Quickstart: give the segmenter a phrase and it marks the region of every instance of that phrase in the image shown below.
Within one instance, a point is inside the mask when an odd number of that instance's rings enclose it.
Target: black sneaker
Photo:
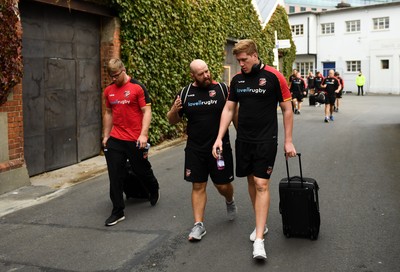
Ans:
[[[156,192],[152,193],[150,193],[150,204],[153,206],[155,206],[158,202],[160,198],[160,192],[159,188]]]
[[[122,212],[122,214],[118,216],[119,215],[116,215],[112,214],[105,222],[105,226],[111,226],[115,225],[119,222],[124,220],[125,218],[124,214]]]

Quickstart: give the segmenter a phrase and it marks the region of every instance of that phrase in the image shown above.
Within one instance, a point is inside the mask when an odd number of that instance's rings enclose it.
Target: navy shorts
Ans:
[[[336,95],[336,93],[330,94],[329,92],[327,95],[326,93],[325,100],[325,104],[335,105]]]
[[[295,99],[300,102],[304,101],[303,100],[303,96],[304,97],[302,93],[298,92],[293,92],[292,95],[292,99]]]
[[[234,180],[233,167],[233,160],[232,149],[230,145],[223,145],[223,154],[225,165],[224,170],[218,170],[216,160],[213,156],[211,152],[202,152],[188,148],[185,149],[185,155],[184,180],[191,182],[208,182],[208,175],[215,184],[228,184]]]
[[[269,179],[273,171],[274,164],[277,152],[277,142],[257,143],[249,143],[236,140],[235,146],[236,156],[236,175],[239,177],[244,177],[249,175],[253,175],[259,178]]]

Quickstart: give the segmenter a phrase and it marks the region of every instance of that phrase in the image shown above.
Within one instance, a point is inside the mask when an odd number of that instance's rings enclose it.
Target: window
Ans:
[[[289,6],[289,13],[295,13],[295,7],[293,6]]]
[[[335,33],[334,24],[335,23],[323,23],[325,24],[321,24],[321,33],[324,34],[333,34]]]
[[[291,27],[292,35],[295,36],[299,36],[304,34],[303,31],[304,31],[303,24],[299,25],[292,25]]]
[[[379,18],[374,18],[373,21],[373,28],[374,30],[378,30],[389,29],[389,17],[383,17]]]
[[[385,59],[381,60],[381,69],[389,69],[389,60],[388,59]]]
[[[356,20],[352,21],[346,21],[346,32],[359,32],[360,30],[360,20]]]
[[[300,7],[300,11],[303,11],[301,12],[306,11],[306,7]]]
[[[312,11],[317,11],[317,8],[311,8]]]
[[[307,77],[309,71],[315,72],[314,71],[314,63],[312,62],[295,62],[296,70],[300,72],[300,73],[303,78]]]
[[[361,69],[361,61],[346,61],[347,71],[348,72],[359,72]]]

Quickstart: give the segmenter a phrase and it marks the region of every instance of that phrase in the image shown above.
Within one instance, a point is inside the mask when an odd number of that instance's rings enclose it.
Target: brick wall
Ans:
[[[4,112],[7,113],[8,129],[8,145],[9,161],[4,162],[0,162],[0,173],[21,167],[24,163],[24,143],[23,132],[22,91],[22,85],[18,84],[13,88],[13,92],[9,97],[7,102],[0,107],[0,112]]]
[[[100,48],[101,66],[101,84],[102,90],[112,82],[108,74],[107,69],[107,65],[108,61],[112,58],[120,58],[120,48],[121,44],[120,39],[120,23],[119,19],[115,18],[103,18],[102,23],[102,31],[101,35],[102,35]],[[102,114],[104,114],[105,108],[105,102],[103,98],[102,103]]]
[[[24,149],[23,126],[23,113],[22,90],[22,84],[20,83],[13,87],[13,89],[8,98],[7,102],[0,106],[0,112],[7,113],[8,132],[7,136],[8,140],[8,161],[0,161],[0,173],[22,167],[24,164]],[[20,20],[16,26],[19,37],[22,37],[22,28]],[[22,57],[20,60],[22,61]]]

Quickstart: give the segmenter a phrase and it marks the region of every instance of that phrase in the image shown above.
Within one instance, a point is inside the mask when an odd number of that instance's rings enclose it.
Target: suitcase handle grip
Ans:
[[[299,159],[300,178],[301,182],[301,186],[303,187],[303,177],[302,170],[301,157],[301,153],[297,153],[297,155]],[[285,155],[287,155],[285,152],[284,156],[285,156],[286,166],[288,181],[289,186],[290,184],[290,176],[289,172],[288,157]]]

